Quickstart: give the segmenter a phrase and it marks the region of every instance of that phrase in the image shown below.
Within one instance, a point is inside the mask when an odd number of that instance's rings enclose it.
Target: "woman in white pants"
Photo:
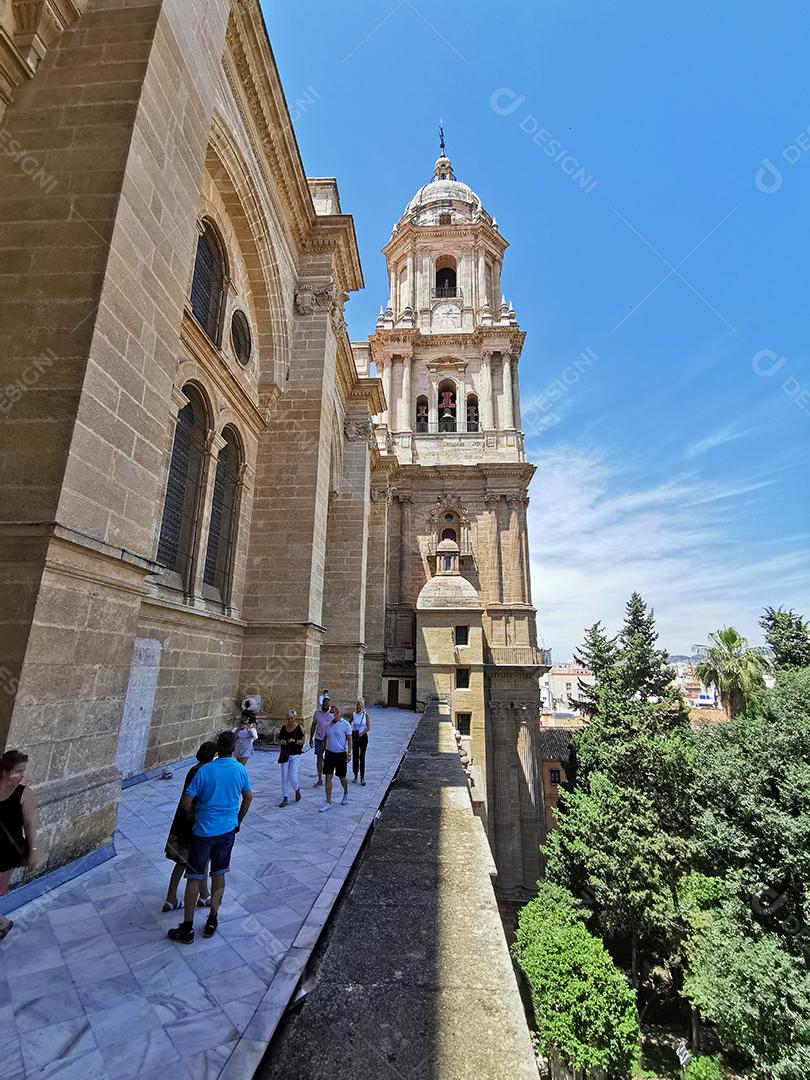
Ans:
[[[299,780],[299,771],[305,738],[296,710],[289,710],[286,720],[279,733],[278,739],[280,747],[279,764],[281,769],[282,791],[283,798],[278,807],[283,808],[288,805],[288,796],[295,795],[295,801],[300,801],[301,795]]]

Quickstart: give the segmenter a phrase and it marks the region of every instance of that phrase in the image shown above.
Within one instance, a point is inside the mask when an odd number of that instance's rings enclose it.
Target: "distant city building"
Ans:
[[[573,703],[580,697],[579,684],[594,685],[596,680],[594,674],[576,663],[564,663],[552,666],[541,678],[540,683],[543,713],[547,715],[569,716],[573,717],[582,715]]]
[[[690,709],[705,708],[721,708],[719,693],[714,685],[707,686],[696,676],[694,659],[670,659],[670,663],[675,673],[673,684],[681,690]]]

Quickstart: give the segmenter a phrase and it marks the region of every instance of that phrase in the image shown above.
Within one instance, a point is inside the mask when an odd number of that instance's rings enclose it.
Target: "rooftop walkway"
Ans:
[[[538,1080],[537,1066],[490,879],[491,856],[479,820],[474,816],[448,719],[433,705],[425,712],[375,829],[355,868],[313,960],[307,996],[299,1012],[284,1021],[257,1075],[262,1080]]]
[[[4,1080],[52,1076],[64,1080],[190,1080],[250,1080],[285,1010],[403,756],[420,717],[404,710],[374,709],[367,765],[367,786],[350,785],[351,802],[321,815],[322,789],[314,790],[315,762],[312,752],[303,757],[301,773],[302,801],[279,810],[280,778],[275,753],[257,753],[250,767],[255,799],[236,843],[217,935],[206,941],[201,934],[204,912],[197,919],[198,937],[191,946],[172,944],[165,935],[181,913],[160,913],[171,868],[162,851],[187,767],[176,767],[171,781],[149,780],[122,791],[115,858],[9,914],[16,925],[0,949],[0,1074]],[[290,1080],[319,1075],[308,1068],[287,1074]],[[372,938],[378,932],[370,922],[366,931]]]

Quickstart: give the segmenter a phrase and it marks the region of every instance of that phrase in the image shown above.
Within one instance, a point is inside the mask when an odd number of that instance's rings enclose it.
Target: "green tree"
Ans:
[[[577,901],[563,890],[541,884],[539,896],[520,911],[513,953],[529,984],[540,1043],[545,1052],[556,1052],[568,1068],[583,1070],[603,1069],[610,1080],[622,1080],[629,1075],[637,1054],[638,1032],[635,1016],[634,994],[601,942],[590,933],[579,919]]]
[[[684,995],[714,1027],[725,1048],[736,1052],[754,1067],[758,1076],[782,1080],[806,1080],[810,1054],[810,979],[805,968],[782,947],[775,936],[753,927],[746,933],[741,928],[740,914],[721,907],[703,915],[686,947],[687,964],[684,976]]]
[[[595,686],[578,680],[578,698],[572,701],[573,705],[587,716],[592,715],[596,708],[596,687],[614,668],[618,658],[616,639],[608,636],[601,622],[597,621],[585,631],[584,643],[574,654],[575,662],[595,676]]]
[[[644,700],[661,700],[671,685],[674,673],[667,663],[667,651],[657,647],[658,635],[655,626],[654,612],[649,610],[639,593],[634,592],[626,606],[624,623],[619,634],[619,669],[622,686],[628,696],[637,696]]]
[[[746,641],[735,628],[729,627],[711,634],[706,658],[695,667],[696,676],[707,686],[713,684],[718,688],[725,709],[730,718],[738,716],[745,710],[747,702],[757,690],[764,686],[764,676],[769,667],[765,658],[751,649]]]
[[[800,615],[790,609],[786,611],[781,608],[766,607],[763,615],[758,622],[765,632],[765,639],[773,654],[775,667],[780,668],[789,668],[810,667],[810,624]]]

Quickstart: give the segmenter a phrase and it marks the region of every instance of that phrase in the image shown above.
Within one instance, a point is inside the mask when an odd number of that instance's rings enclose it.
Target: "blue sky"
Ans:
[[[570,656],[585,626],[599,618],[615,629],[629,593],[637,587],[656,610],[663,645],[682,653],[721,625],[734,625],[759,644],[758,615],[765,604],[792,606],[810,615],[808,468],[810,464],[810,257],[807,192],[810,188],[810,68],[806,56],[810,11],[801,0],[735,0],[707,5],[704,0],[553,0],[435,5],[423,0],[364,0],[303,5],[262,1],[308,174],[338,176],[344,210],[354,214],[367,287],[346,307],[353,339],[368,336],[387,290],[382,246],[412,193],[430,178],[441,115],[456,175],[476,189],[509,242],[502,283],[528,336],[520,367],[528,455],[538,464],[530,506],[533,586],[540,633],[558,661]]]

